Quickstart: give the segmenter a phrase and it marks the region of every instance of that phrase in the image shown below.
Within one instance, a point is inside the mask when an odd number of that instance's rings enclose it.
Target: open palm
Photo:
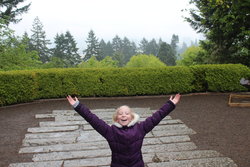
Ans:
[[[172,95],[169,100],[173,102],[175,104],[177,104],[180,100],[181,95],[179,94],[177,94],[173,97]]]
[[[67,97],[68,102],[72,105],[73,105],[77,102],[75,101],[78,101],[77,97],[73,98],[69,95]]]

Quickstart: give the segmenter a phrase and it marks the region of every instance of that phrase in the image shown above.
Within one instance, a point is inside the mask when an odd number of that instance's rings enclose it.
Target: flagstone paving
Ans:
[[[38,127],[34,127],[28,128],[27,133],[23,139],[23,143],[19,151],[19,154],[33,153],[32,162],[13,163],[8,166],[11,167],[76,167],[80,166],[97,167],[106,167],[110,165],[111,157],[111,152],[107,143],[104,138],[100,135],[80,116],[74,110],[55,110],[50,114],[37,114],[36,119],[49,118],[54,118],[55,121],[40,122]],[[145,137],[142,149],[145,166],[152,167],[207,167],[237,167],[233,160],[224,156],[218,152],[213,150],[198,150],[196,145],[190,139],[189,135],[193,135],[197,133],[188,127],[179,119],[173,119],[169,116],[168,116]],[[107,123],[112,124],[112,115],[115,109],[98,109],[91,111],[94,113],[107,122]],[[143,120],[154,112],[148,108],[133,108],[133,110],[141,116],[140,120]]]

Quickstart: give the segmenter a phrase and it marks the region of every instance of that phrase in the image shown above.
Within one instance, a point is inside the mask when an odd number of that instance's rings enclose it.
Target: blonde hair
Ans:
[[[129,109],[131,113],[132,118],[134,118],[134,114],[132,113],[134,113],[130,107],[126,105],[121,105],[123,106],[118,107],[113,115],[112,120],[113,118],[113,122],[117,122],[117,117],[118,113],[121,109],[121,108],[125,107]]]

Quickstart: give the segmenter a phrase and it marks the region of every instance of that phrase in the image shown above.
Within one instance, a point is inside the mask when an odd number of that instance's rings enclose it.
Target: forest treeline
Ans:
[[[154,39],[148,40],[144,38],[137,44],[126,37],[122,38],[117,35],[110,41],[99,40],[96,36],[93,30],[89,31],[87,39],[85,40],[87,47],[81,54],[78,49],[77,44],[72,34],[68,31],[56,35],[53,43],[47,39],[42,22],[41,22],[37,16],[34,20],[31,31],[31,36],[26,32],[20,37],[15,37],[9,29],[8,37],[4,41],[5,44],[12,47],[5,47],[9,49],[5,56],[1,56],[1,69],[4,70],[25,69],[42,68],[58,68],[81,67],[124,67],[130,61],[131,57],[136,56],[150,60],[155,59],[150,56],[155,56],[159,62],[169,66],[175,66],[179,54],[185,51],[188,47],[184,41],[181,48],[178,47],[179,39],[178,35],[172,34],[171,43],[169,44],[161,39],[158,40]],[[197,42],[191,45],[198,45]],[[51,49],[50,46],[54,46]],[[137,56],[139,55],[145,55],[143,56]]]
[[[249,52],[250,44],[250,33],[249,29],[250,25],[250,14],[249,16],[250,1],[246,0],[195,0],[189,1],[197,7],[194,9],[185,9],[190,12],[190,17],[184,18],[196,31],[203,34],[206,39],[194,43],[191,47],[184,43],[178,48],[179,36],[173,33],[170,44],[160,39],[143,39],[137,44],[126,37],[121,38],[118,34],[110,41],[99,40],[95,35],[94,31],[90,29],[86,42],[87,48],[80,54],[75,40],[70,31],[55,35],[53,43],[46,38],[46,33],[41,22],[38,17],[35,18],[31,30],[31,35],[25,32],[22,37],[17,37],[14,31],[9,28],[9,23],[17,23],[21,20],[20,16],[31,8],[31,4],[21,6],[24,0],[10,0],[8,1],[2,1],[0,5],[0,70],[5,71],[12,70],[46,68],[93,67],[122,67],[126,66],[133,67],[139,67],[148,66],[152,67],[163,66],[207,64],[224,64],[228,63],[250,65],[250,56]]]

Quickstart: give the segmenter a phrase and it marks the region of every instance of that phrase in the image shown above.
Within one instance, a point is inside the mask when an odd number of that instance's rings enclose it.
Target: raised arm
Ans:
[[[99,133],[104,137],[106,138],[108,131],[111,129],[109,125],[104,121],[91,112],[85,105],[81,104],[77,98],[78,97],[72,98],[71,96],[67,96],[68,102],[74,107],[75,111],[77,111],[92,127]]]
[[[181,95],[180,94],[176,94],[173,98],[172,95],[169,100],[158,110],[145,120],[142,123],[141,121],[141,125],[143,129],[145,132],[146,133],[150,132],[154,127],[158,125],[160,121],[166,117],[170,112],[174,110],[176,105],[180,100]]]

